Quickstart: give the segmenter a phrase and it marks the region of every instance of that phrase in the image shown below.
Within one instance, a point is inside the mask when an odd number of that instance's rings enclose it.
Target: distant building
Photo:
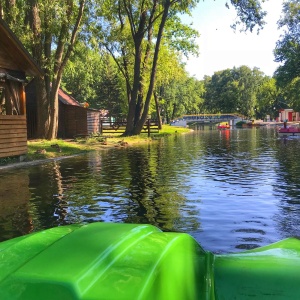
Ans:
[[[290,122],[295,121],[300,121],[300,117],[299,112],[294,112],[293,109],[282,109],[279,111],[279,115],[278,120],[280,122],[284,122],[286,120]]]
[[[101,132],[100,131],[102,111],[89,108],[87,103],[81,104],[70,95],[60,88],[58,92],[59,107],[58,126],[58,131],[57,138],[73,138],[79,136],[87,136],[93,133]],[[28,132],[28,138],[31,139],[37,138],[37,102],[35,88],[35,81],[33,80],[26,86],[27,106],[28,116],[27,120]]]

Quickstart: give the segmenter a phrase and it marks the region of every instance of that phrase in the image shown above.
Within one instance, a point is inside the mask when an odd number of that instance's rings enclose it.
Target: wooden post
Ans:
[[[103,121],[101,118],[100,122],[100,126],[99,131],[101,136],[103,133]]]
[[[148,118],[147,123],[148,137],[150,137],[150,118],[149,120]]]

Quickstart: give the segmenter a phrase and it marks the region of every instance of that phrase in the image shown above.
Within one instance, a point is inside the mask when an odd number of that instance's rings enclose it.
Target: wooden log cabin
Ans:
[[[101,121],[101,114],[99,110],[86,108],[82,105],[73,97],[60,88],[58,92],[59,107],[58,126],[58,132],[57,137],[63,139],[74,138],[80,136],[87,136],[93,133],[96,133],[100,131]],[[27,100],[26,104],[27,108],[27,116],[28,139],[32,139],[37,138],[37,102],[35,90],[35,80],[32,80],[26,87],[26,96]]]
[[[93,133],[99,132],[100,121],[101,119],[100,111],[94,109],[86,108],[82,105],[70,95],[64,91],[60,88],[58,93],[59,105],[59,116],[58,137],[63,138],[73,138],[77,136],[87,136]]]
[[[19,156],[27,153],[27,136],[26,113],[26,103],[25,90],[24,86],[26,81],[26,75],[34,77],[35,76],[42,76],[42,72],[38,66],[22,44],[1,18],[0,21],[0,158],[12,156]]]

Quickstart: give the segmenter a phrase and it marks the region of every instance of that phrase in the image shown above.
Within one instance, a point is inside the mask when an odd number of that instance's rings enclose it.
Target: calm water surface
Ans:
[[[265,245],[290,236],[300,236],[300,138],[280,138],[274,129],[265,127],[250,129],[239,129],[219,131],[207,126],[196,128],[194,133],[165,138],[149,145],[108,150],[28,167],[0,171],[0,241],[46,228],[73,223],[103,222],[146,223],[152,224],[166,231],[188,232],[206,249],[216,253],[237,252]]]

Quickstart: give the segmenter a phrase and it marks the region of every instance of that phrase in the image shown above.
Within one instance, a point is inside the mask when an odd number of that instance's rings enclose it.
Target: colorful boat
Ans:
[[[27,235],[0,243],[0,299],[44,300],[113,299],[181,300],[246,299],[300,299],[300,241],[295,238],[290,238],[271,245],[240,253],[221,255],[215,255],[204,250],[190,235],[182,233],[165,233],[150,225],[103,223],[93,223],[86,225],[72,225],[58,227]]]
[[[290,135],[294,136],[296,135],[300,135],[300,128],[298,127],[288,126],[290,127],[283,126],[285,127],[280,128],[278,131],[279,134],[282,135],[290,136]]]
[[[219,129],[230,129],[230,124],[229,126],[228,122],[222,122],[218,124],[217,127]]]

